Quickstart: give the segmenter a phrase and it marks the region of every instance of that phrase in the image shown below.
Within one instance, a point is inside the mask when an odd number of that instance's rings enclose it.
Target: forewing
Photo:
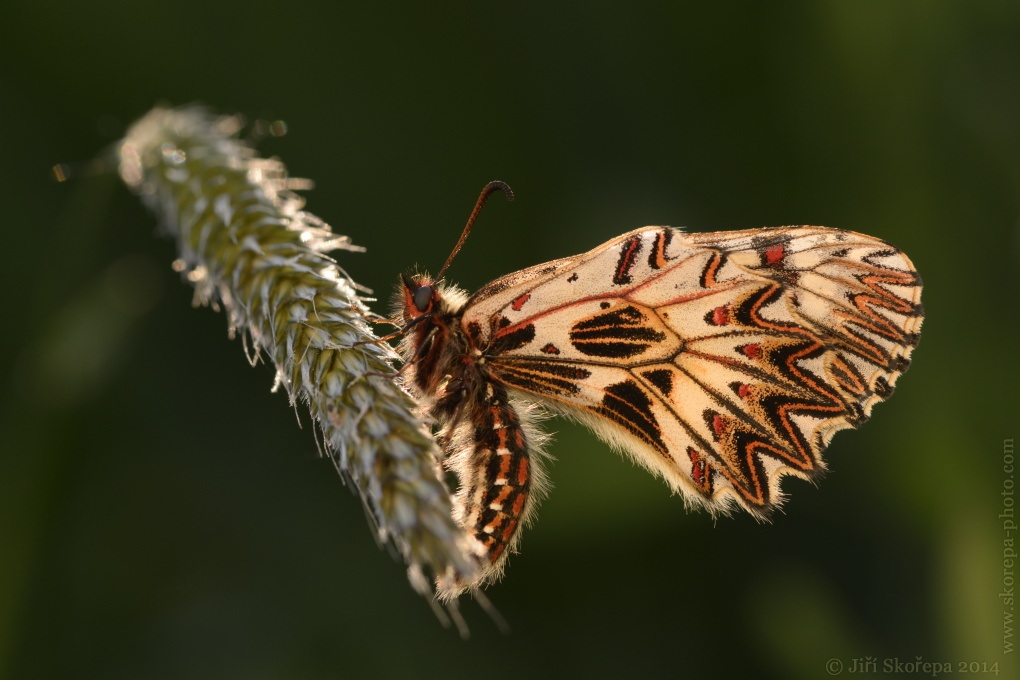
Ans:
[[[780,500],[779,481],[787,473],[807,479],[825,467],[821,453],[836,431],[864,423],[874,404],[888,397],[915,347],[922,318],[919,280],[909,258],[891,245],[869,236],[820,227],[791,227],[688,235],[670,228],[650,227],[627,234],[583,255],[532,268],[490,284],[468,302],[462,323],[484,353],[492,376],[509,386],[542,397],[546,404],[579,418],[698,503],[722,510],[732,499],[759,515]]]

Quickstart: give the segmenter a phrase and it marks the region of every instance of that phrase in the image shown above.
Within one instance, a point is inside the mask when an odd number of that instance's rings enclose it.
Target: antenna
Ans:
[[[497,191],[502,191],[508,201],[514,201],[514,195],[509,185],[501,181],[492,181],[487,184],[481,192],[459,240],[437,276],[436,281],[440,280],[456,255],[462,247],[466,240],[478,215],[488,199],[490,195]]]

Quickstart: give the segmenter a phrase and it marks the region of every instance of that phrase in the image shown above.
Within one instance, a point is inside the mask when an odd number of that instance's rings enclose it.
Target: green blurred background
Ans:
[[[651,677],[824,678],[830,658],[851,670],[853,657],[889,658],[1016,667],[1015,654],[1003,655],[1003,449],[1018,432],[1018,221],[1020,217],[1020,4],[1013,2],[628,3],[484,3],[136,2],[7,3],[0,29],[0,84],[3,331],[0,335],[0,673],[13,678]],[[259,145],[317,184],[308,207],[369,251],[341,256],[342,266],[386,301],[397,274],[417,263],[434,271],[445,260],[483,183],[499,177],[514,186],[516,203],[493,200],[449,275],[469,289],[524,266],[584,251],[639,225],[666,224],[702,231],[807,223],[864,231],[903,247],[923,274],[927,319],[911,371],[863,430],[839,434],[827,453],[832,472],[817,486],[788,480],[789,502],[772,524],[687,513],[663,485],[611,452],[587,431],[556,420],[552,493],[502,583],[486,591],[513,629],[503,636],[475,603],[464,604],[473,637],[463,642],[408,587],[401,562],[375,545],[359,502],[318,455],[307,417],[301,430],[267,366],[249,367],[221,312],[191,308],[192,291],[170,268],[175,246],[156,234],[155,220],[112,174],[55,184],[46,173],[55,162],[90,159],[154,104],[195,102],[289,124],[289,135]]]

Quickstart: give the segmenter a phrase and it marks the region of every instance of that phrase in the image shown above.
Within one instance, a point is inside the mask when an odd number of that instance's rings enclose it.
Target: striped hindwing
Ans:
[[[726,510],[733,501],[760,516],[781,500],[779,481],[786,474],[808,479],[825,467],[821,453],[836,431],[864,423],[874,404],[890,396],[898,376],[907,368],[922,320],[920,280],[907,256],[889,244],[865,235],[820,227],[792,227],[698,234],[652,226],[622,236],[586,254],[535,267],[493,282],[471,297],[463,311],[462,328],[483,353],[492,379],[580,420],[681,491],[688,500],[713,510]]]

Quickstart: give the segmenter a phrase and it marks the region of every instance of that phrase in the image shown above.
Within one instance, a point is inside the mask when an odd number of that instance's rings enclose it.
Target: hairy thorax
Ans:
[[[425,276],[416,276],[404,280],[397,292],[394,311],[405,325],[414,324],[404,336],[400,348],[405,364],[405,383],[426,408],[430,415],[445,420],[455,416],[466,403],[478,403],[485,398],[485,386],[486,378],[482,351],[464,331],[461,325],[461,317],[467,295],[453,287],[436,286]],[[416,299],[414,294],[424,287],[432,289],[427,301],[421,295]]]

